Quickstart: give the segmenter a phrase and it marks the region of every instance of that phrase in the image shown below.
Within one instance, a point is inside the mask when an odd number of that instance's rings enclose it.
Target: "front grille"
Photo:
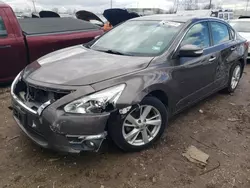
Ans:
[[[44,88],[40,88],[34,87],[30,85],[27,85],[27,98],[36,102],[40,103],[44,103],[50,100],[57,100],[61,98],[70,93],[70,91],[55,91]]]
[[[42,104],[50,100],[55,101],[67,95],[73,91],[67,90],[58,90],[36,86],[29,84],[22,80],[20,80],[17,84],[16,86],[15,93],[23,102],[33,102],[38,104]]]

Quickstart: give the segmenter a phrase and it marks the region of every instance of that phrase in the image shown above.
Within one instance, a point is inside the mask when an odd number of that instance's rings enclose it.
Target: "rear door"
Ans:
[[[226,85],[228,81],[229,72],[232,65],[239,57],[239,53],[241,50],[243,54],[244,52],[244,45],[243,45],[235,40],[235,33],[232,28],[231,28],[225,23],[224,22],[213,21],[209,23],[211,24],[210,25],[212,36],[213,48],[216,54],[217,59],[216,63],[217,63],[215,75],[215,86],[216,88],[220,88]]]
[[[214,78],[217,66],[217,58],[215,49],[212,48],[212,44],[208,21],[207,23],[206,21],[204,22],[196,23],[195,25],[191,26],[189,30],[186,34],[179,47],[179,48],[184,45],[189,44],[195,45],[203,48],[204,52],[202,56],[198,57],[178,57],[176,61],[176,65],[174,70],[172,74],[173,78],[179,86],[178,87],[179,101],[177,102],[176,109],[178,111],[193,103],[207,95],[211,94],[214,89]]]

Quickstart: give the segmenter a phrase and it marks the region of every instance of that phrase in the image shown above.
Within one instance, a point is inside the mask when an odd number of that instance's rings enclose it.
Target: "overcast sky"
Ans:
[[[60,8],[58,9],[62,11],[65,9],[83,9],[96,12],[101,12],[106,9],[110,8],[111,0],[35,0],[37,9],[50,9],[55,7]],[[146,8],[160,8],[165,9],[167,10],[173,6],[174,2],[174,0],[113,0],[113,7],[120,8],[129,8],[133,7]],[[218,4],[218,3],[228,8],[228,7],[233,8],[241,8],[246,6],[246,4],[247,0],[212,0],[213,3]],[[17,8],[22,9],[26,7],[31,7],[29,8],[33,9],[32,0],[2,0],[12,6],[13,8]],[[209,0],[198,0],[199,3],[205,4],[209,3]],[[184,0],[178,0],[181,1],[186,1]]]

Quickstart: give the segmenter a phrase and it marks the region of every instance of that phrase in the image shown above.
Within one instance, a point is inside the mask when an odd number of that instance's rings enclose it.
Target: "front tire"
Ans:
[[[242,73],[242,67],[240,63],[239,62],[235,64],[234,64],[231,69],[229,79],[227,88],[225,88],[225,91],[228,93],[233,93],[236,89],[239,83]]]
[[[158,99],[154,97],[149,96],[144,98],[140,104],[135,106],[125,115],[119,117],[120,121],[116,121],[112,120],[108,127],[108,132],[115,144],[120,148],[125,151],[129,151],[134,152],[142,150],[147,148],[153,144],[157,140],[160,138],[164,131],[167,123],[168,117],[167,110],[164,104]]]

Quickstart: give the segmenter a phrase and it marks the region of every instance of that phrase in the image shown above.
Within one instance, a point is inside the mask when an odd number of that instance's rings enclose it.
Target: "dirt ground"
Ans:
[[[150,149],[139,153],[123,153],[107,140],[102,150],[98,153],[84,153],[80,155],[63,155],[50,151],[44,150],[32,143],[20,130],[12,118],[11,112],[8,108],[10,105],[10,99],[8,89],[1,89],[0,93],[0,188],[10,187],[17,188],[146,188],[150,187],[157,188],[250,188],[250,131],[250,64],[245,70],[244,75],[236,92],[232,95],[216,94],[204,101],[177,116],[171,121],[169,126],[162,139]],[[202,168],[186,160],[182,155],[189,145],[193,145],[210,155],[206,168]],[[203,113],[199,112],[201,108]]]

